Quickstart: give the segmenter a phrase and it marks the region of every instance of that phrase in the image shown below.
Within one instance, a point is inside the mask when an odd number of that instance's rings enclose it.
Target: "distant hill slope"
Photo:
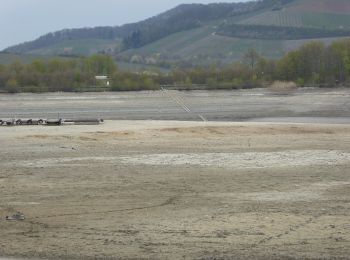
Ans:
[[[159,65],[167,67],[181,64],[185,66],[201,65],[217,63],[228,63],[240,58],[248,48],[255,48],[260,54],[270,57],[279,57],[288,51],[298,47],[307,41],[318,39],[327,44],[339,38],[350,36],[350,0],[264,0],[241,3],[199,4],[182,5],[154,17],[140,22],[117,27],[102,27],[65,30],[45,35],[34,41],[11,47],[5,51],[17,53],[53,55],[67,54],[88,55],[99,52],[104,52],[116,56],[117,59],[130,63],[154,65]]]
[[[350,6],[350,1],[346,0],[296,0],[272,5],[247,13],[215,20],[204,24],[199,28],[184,32],[179,32],[137,49],[131,49],[120,54],[120,58],[141,60],[148,61],[160,57],[164,60],[180,60],[187,65],[208,65],[219,62],[228,63],[241,58],[244,52],[249,48],[254,48],[261,54],[268,57],[277,58],[311,40],[318,40],[328,44],[337,39],[350,36],[350,12],[346,12]]]
[[[269,25],[282,26],[311,27],[333,29],[345,28],[350,29],[350,1],[346,0],[296,0],[287,5],[283,6],[278,10],[270,10],[250,18],[241,20],[238,24],[246,24]]]
[[[119,39],[115,39],[111,40],[105,39],[95,39],[74,39],[62,41],[45,46],[37,49],[33,49],[29,51],[23,52],[14,52],[17,53],[23,53],[39,55],[70,55],[85,56],[89,56],[94,54],[103,52],[110,53],[114,52],[118,45],[123,40]],[[13,52],[9,48],[8,51]]]
[[[265,1],[242,3],[227,3],[203,5],[204,4],[185,4],[143,21],[131,24],[127,24],[122,26],[108,27],[83,28],[79,29],[66,29],[52,33],[47,34],[35,40],[7,48],[5,51],[19,53],[28,53],[62,43],[66,43],[70,41],[98,39],[100,40],[109,41],[124,39],[125,48],[130,48],[139,47],[164,37],[173,33],[190,29],[200,27],[201,23],[223,17],[230,17],[238,14],[247,13],[259,9],[268,4],[270,4],[275,0],[263,0]]]
[[[291,11],[298,12],[304,12],[323,13],[344,14],[349,14],[350,12],[350,5],[348,0],[298,0],[292,5],[287,8]]]

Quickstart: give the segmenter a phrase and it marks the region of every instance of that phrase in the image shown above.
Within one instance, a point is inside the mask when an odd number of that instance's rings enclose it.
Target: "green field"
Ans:
[[[242,24],[283,26],[292,27],[309,27],[331,29],[337,29],[342,28],[346,29],[350,28],[350,12],[346,12],[350,7],[350,1],[338,0],[331,1],[327,0],[320,1],[312,0],[297,0],[285,6],[279,11],[266,10],[255,15],[240,20],[236,23]]]
[[[298,13],[290,12],[284,10],[280,11],[271,11],[263,13],[254,17],[249,18],[239,22],[239,24],[262,25],[284,26],[291,27],[310,27],[332,29],[337,29],[342,28],[346,29],[350,28],[350,15],[323,13]]]
[[[64,59],[69,59],[64,57],[50,56],[51,55],[46,56],[42,55],[24,54],[16,54],[4,53],[0,53],[0,64],[7,65],[7,64],[11,64],[18,61],[18,62],[25,63],[25,64],[30,63],[36,60],[47,60],[55,58]]]
[[[299,27],[303,26],[302,14],[291,13],[287,13],[284,11],[269,11],[239,22],[239,24],[260,25],[267,25],[282,26],[295,27]]]
[[[111,40],[89,39],[85,39],[83,40],[72,40],[61,42],[51,46],[34,50],[30,52],[31,54],[48,55],[56,55],[67,54],[82,55],[86,56],[94,54],[107,49],[113,49],[120,44],[120,40]]]
[[[312,27],[316,27],[330,29],[341,29],[339,28],[349,29],[350,27],[350,15],[339,14],[321,13],[306,13],[302,15],[302,21],[303,25]]]

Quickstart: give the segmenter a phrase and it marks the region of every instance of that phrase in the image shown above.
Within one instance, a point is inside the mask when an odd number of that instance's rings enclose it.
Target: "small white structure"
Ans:
[[[110,85],[110,82],[108,76],[101,75],[97,75],[96,77],[95,75],[95,79],[99,81],[104,81],[107,87],[111,86]]]
[[[99,80],[108,80],[108,76],[105,76],[99,75],[94,77],[96,78],[94,79]]]

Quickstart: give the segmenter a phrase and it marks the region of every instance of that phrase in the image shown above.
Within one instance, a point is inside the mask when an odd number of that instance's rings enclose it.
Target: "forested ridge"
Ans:
[[[319,40],[328,44],[337,39],[350,36],[350,15],[344,12],[350,5],[342,0],[335,0],[328,6],[329,0],[310,0],[306,1],[288,0],[261,0],[238,3],[190,4],[180,5],[170,10],[145,20],[120,26],[114,26],[74,29],[67,29],[45,35],[33,41],[8,48],[6,52],[10,54],[75,57],[88,56],[95,54],[107,54],[119,61],[121,67],[133,70],[138,70],[142,68],[156,67],[162,70],[182,69],[215,64],[221,67],[238,60],[242,54],[250,48],[255,48],[263,55],[270,58],[281,58],[286,52],[299,47],[307,40]]]
[[[67,29],[47,34],[35,40],[7,48],[5,51],[15,53],[25,53],[37,49],[46,47],[68,40],[99,39],[111,40],[122,39],[123,45],[119,48],[123,50],[140,47],[177,32],[188,30],[201,26],[204,23],[213,20],[231,17],[259,10],[265,8],[288,3],[294,0],[263,0],[261,1],[253,1],[242,3],[219,3],[204,5],[206,4],[186,4],[180,5],[168,11],[140,22],[128,24],[121,26],[110,26],[90,28],[72,29]]]
[[[280,59],[276,60],[262,57],[253,49],[248,50],[239,61],[221,68],[215,66],[190,69],[177,69],[169,73],[135,73],[119,71],[112,57],[103,55],[96,55],[86,58],[63,60],[55,59],[47,61],[38,60],[28,64],[16,62],[8,66],[0,65],[0,91],[13,93],[20,92],[76,91],[93,91],[148,90],[155,90],[167,85],[180,86],[191,89],[195,86],[201,85],[206,88],[210,89],[227,88],[225,89],[260,87],[268,86],[275,81],[293,81],[299,86],[327,86],[350,85],[350,39],[335,42],[328,47],[320,42],[313,42],[306,44],[297,50],[290,52]],[[107,75],[111,85],[106,85],[104,81],[98,81],[94,78],[98,75]]]

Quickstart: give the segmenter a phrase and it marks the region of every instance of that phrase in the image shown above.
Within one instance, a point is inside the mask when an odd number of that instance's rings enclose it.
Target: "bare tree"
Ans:
[[[254,70],[260,58],[260,56],[255,49],[251,48],[244,54],[243,58],[243,62],[249,66],[252,70]]]

